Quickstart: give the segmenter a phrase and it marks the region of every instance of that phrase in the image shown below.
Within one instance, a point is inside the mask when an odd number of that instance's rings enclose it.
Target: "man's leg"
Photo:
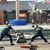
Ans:
[[[0,42],[2,40],[5,35],[4,33],[1,33]]]
[[[31,42],[33,42],[35,38],[39,36],[39,34],[37,34],[32,37]]]
[[[11,45],[14,45],[12,37],[8,32],[6,35],[7,36],[11,39],[10,40]]]
[[[37,34],[33,36],[30,43],[27,44],[31,44],[34,40],[35,38],[39,36],[38,32]]]
[[[45,39],[42,33],[40,36],[45,42],[46,43],[47,42],[49,44],[46,38]]]

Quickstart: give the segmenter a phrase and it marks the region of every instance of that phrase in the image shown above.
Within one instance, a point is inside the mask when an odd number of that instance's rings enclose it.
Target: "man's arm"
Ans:
[[[17,32],[11,27],[10,27],[15,34]]]
[[[12,28],[12,30],[15,34],[17,32]]]

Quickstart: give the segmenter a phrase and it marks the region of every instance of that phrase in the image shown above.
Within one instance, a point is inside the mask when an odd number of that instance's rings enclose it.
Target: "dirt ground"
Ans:
[[[26,45],[24,44],[17,44],[12,46],[10,45],[2,45],[5,49],[6,50],[29,50],[29,48],[21,48],[21,45]],[[37,49],[38,50],[50,50],[50,44],[40,43],[35,44],[38,46]]]
[[[9,41],[1,41],[0,44],[0,48],[2,45],[5,49],[6,50],[31,50],[28,48],[21,48],[21,45],[26,45],[24,44],[18,44],[15,42],[14,41],[15,45],[11,46]],[[37,50],[50,50],[50,44],[47,44],[43,42],[45,41],[41,40],[36,40],[31,44],[39,46],[37,48]],[[50,43],[50,39],[48,40],[49,42]]]

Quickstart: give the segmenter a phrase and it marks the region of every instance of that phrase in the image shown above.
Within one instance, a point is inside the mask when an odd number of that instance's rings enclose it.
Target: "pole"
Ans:
[[[18,19],[19,15],[19,0],[16,0],[16,19]]]

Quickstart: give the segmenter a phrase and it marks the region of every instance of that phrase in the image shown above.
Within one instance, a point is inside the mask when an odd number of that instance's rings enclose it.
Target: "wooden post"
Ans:
[[[16,0],[16,19],[18,19],[19,13],[19,0]]]

